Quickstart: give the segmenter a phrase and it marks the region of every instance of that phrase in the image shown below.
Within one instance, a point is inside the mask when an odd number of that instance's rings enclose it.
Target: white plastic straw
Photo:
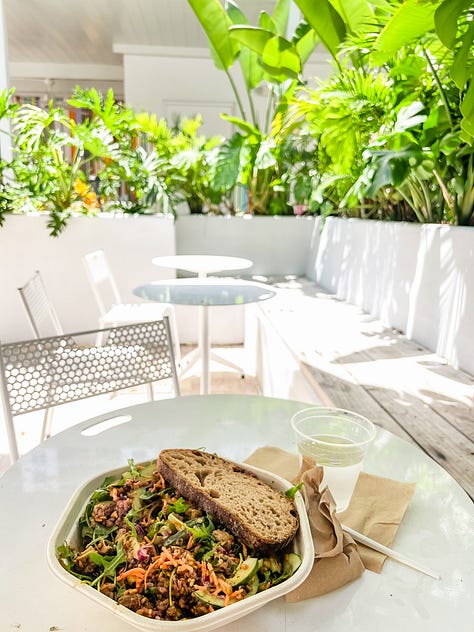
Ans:
[[[440,579],[440,575],[412,560],[404,555],[393,550],[362,534],[349,527],[342,525],[343,530],[353,537],[357,541],[403,564],[421,572],[433,578],[438,580]]]

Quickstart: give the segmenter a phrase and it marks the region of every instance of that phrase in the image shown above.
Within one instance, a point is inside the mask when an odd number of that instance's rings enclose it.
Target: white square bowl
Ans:
[[[300,566],[292,576],[279,584],[245,599],[205,615],[180,621],[165,621],[150,619],[138,614],[114,601],[94,588],[82,582],[67,571],[59,562],[56,555],[57,547],[66,542],[74,547],[79,545],[78,522],[93,491],[101,485],[107,476],[118,477],[129,468],[124,467],[98,475],[81,486],[74,494],[61,516],[48,541],[47,556],[49,566],[57,577],[72,588],[106,608],[115,616],[144,631],[153,632],[169,632],[208,631],[229,623],[263,606],[270,601],[289,593],[304,581],[312,569],[314,553],[311,533],[303,498],[299,492],[294,496],[300,524],[298,532],[289,549],[300,555],[302,561]],[[273,474],[246,464],[240,465],[253,472],[262,480],[283,493],[293,485],[289,482]]]

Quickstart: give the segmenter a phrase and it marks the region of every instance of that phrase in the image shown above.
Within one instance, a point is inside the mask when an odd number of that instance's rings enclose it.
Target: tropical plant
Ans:
[[[472,125],[474,121],[472,68],[473,12],[471,4],[462,0],[385,2],[373,4],[364,1],[312,2],[304,0],[294,0],[336,61],[338,74],[313,92],[301,91],[293,110],[309,123],[318,145],[320,174],[316,192],[318,199],[327,203],[321,193],[331,192],[336,212],[422,221],[451,221],[464,224],[473,223],[472,192]],[[373,99],[380,86],[384,87],[386,99],[379,109]],[[326,17],[325,23],[321,18],[321,11]]]
[[[10,117],[12,129],[13,159],[1,167],[5,174],[0,191],[0,222],[6,212],[18,213],[31,211],[48,212],[48,226],[54,236],[63,230],[72,213],[94,214],[100,211],[118,210],[130,213],[147,213],[156,211],[157,203],[165,210],[173,210],[178,202],[184,198],[196,203],[201,211],[203,205],[217,209],[224,200],[226,191],[212,187],[212,167],[221,138],[208,139],[198,135],[201,119],[187,119],[175,128],[145,112],[137,113],[116,101],[111,89],[105,97],[94,89],[82,90],[78,86],[68,104],[85,115],[80,122],[61,106],[50,103],[46,110],[27,103],[19,108],[10,103],[11,92],[0,94],[0,117]]]
[[[4,180],[2,205],[4,211],[18,212],[33,211],[50,211],[48,226],[53,234],[58,234],[63,228],[71,212],[93,213],[99,208],[97,197],[87,184],[84,174],[84,166],[98,156],[113,156],[116,149],[116,144],[112,136],[105,129],[95,128],[91,131],[87,123],[77,125],[62,109],[50,103],[46,110],[31,104],[26,104],[17,109],[12,120],[13,148],[13,160],[7,165],[9,178]]]
[[[295,188],[291,184],[286,186],[285,179],[288,175],[282,164],[281,139],[282,129],[278,119],[295,89],[301,82],[301,71],[317,42],[314,31],[304,22],[298,25],[292,37],[287,39],[290,5],[290,0],[278,0],[272,16],[262,10],[258,26],[251,25],[239,6],[234,2],[226,2],[225,9],[219,0],[188,0],[208,38],[211,51],[217,67],[225,72],[235,95],[240,117],[222,115],[224,119],[230,122],[237,130],[221,147],[217,160],[218,165],[214,186],[232,189],[238,184],[247,186],[249,195],[249,210],[255,213],[285,213],[292,212],[288,197],[288,189]],[[254,101],[255,90],[267,89],[267,106],[264,121],[259,121]],[[239,92],[232,73],[234,64],[240,66],[246,99]],[[289,138],[284,140],[287,147],[290,142]]]
[[[216,179],[217,159],[219,149],[223,141],[223,137],[217,136],[209,137],[199,134],[199,130],[202,124],[202,117],[198,115],[194,118],[184,118],[176,123],[174,136],[170,145],[174,151],[170,158],[171,169],[175,170],[177,200],[183,199],[188,203],[191,213],[200,213],[204,212],[219,213],[223,212],[230,213],[234,211],[230,192],[225,185],[221,187]]]
[[[159,153],[154,143],[149,143],[147,135],[144,131],[144,119],[137,116],[135,112],[116,101],[112,89],[104,97],[94,89],[84,90],[77,88],[68,103],[76,108],[86,109],[91,114],[85,131],[103,130],[113,138],[115,143],[115,150],[113,154],[100,154],[101,159],[97,173],[97,189],[104,209],[117,209],[132,213],[150,212],[157,202],[167,198],[169,182],[168,173],[169,162],[167,156]]]

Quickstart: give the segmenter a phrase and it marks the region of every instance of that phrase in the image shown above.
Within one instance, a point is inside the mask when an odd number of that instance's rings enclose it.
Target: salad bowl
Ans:
[[[115,470],[104,472],[86,482],[74,493],[59,519],[48,541],[47,556],[49,567],[58,579],[76,591],[99,604],[110,612],[111,616],[116,617],[143,631],[156,632],[166,632],[209,631],[227,624],[238,619],[263,606],[272,600],[279,598],[292,591],[304,581],[312,569],[314,554],[311,532],[303,498],[298,491],[294,498],[299,520],[299,529],[293,541],[288,548],[288,552],[295,553],[301,558],[301,563],[294,573],[282,582],[246,598],[198,617],[173,621],[150,619],[123,606],[73,575],[62,565],[58,558],[58,549],[66,543],[75,548],[80,548],[79,521],[92,494],[103,482],[105,478],[118,479],[127,469],[127,465]],[[269,472],[246,464],[241,465],[275,489],[283,493],[292,487],[291,483],[280,477]]]

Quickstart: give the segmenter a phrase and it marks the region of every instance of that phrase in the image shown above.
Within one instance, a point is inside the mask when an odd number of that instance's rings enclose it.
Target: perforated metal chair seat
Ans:
[[[168,318],[161,320],[38,339],[0,345],[0,364],[2,380],[2,394],[12,459],[19,458],[13,422],[13,416],[35,411],[82,399],[172,377],[175,393],[179,396],[179,390]],[[101,346],[90,346],[85,343],[99,334],[105,343]],[[42,438],[48,436],[47,428],[43,427]]]

